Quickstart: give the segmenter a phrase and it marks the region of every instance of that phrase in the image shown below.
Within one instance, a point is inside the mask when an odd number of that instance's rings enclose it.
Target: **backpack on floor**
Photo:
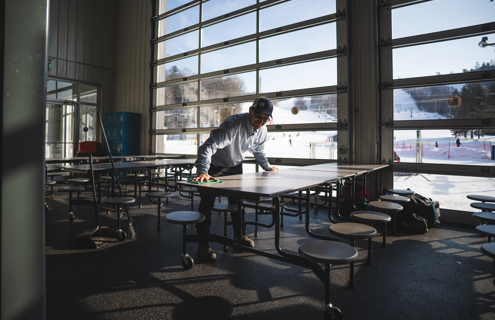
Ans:
[[[398,227],[404,230],[414,233],[419,233],[423,234],[427,232],[428,231],[428,227],[426,219],[414,213],[408,213],[404,214],[402,213],[398,216],[399,218],[398,223]]]
[[[410,202],[402,204],[403,208],[402,214],[400,216],[407,218],[413,213],[425,219],[427,223],[428,228],[436,228],[440,226],[440,210],[438,201],[434,201],[430,198],[428,198],[416,193],[416,194],[408,197],[412,200]]]

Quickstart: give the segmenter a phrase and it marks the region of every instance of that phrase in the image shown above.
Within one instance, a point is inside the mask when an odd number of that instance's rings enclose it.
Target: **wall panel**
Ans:
[[[116,25],[117,9],[117,0],[50,0],[48,59],[52,60],[52,68],[48,73],[49,77],[87,82],[92,84],[99,85],[107,92],[114,92],[115,74],[114,70]],[[101,113],[112,112],[114,104],[114,95],[108,94],[101,100],[102,108]]]
[[[148,95],[149,81],[148,77],[149,73],[149,35],[150,5],[150,1],[130,0],[123,0],[118,2],[118,36],[116,66],[116,93],[115,98],[116,104],[115,111],[123,111],[141,113],[140,130],[140,153],[148,154],[149,128],[149,99]]]

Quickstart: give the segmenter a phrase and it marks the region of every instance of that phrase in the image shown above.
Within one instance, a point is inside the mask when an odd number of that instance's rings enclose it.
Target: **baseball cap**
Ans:
[[[257,98],[256,98],[252,106],[255,113],[264,114],[268,115],[268,116],[272,117],[273,105],[273,104],[270,99],[269,99],[265,97],[259,97]]]

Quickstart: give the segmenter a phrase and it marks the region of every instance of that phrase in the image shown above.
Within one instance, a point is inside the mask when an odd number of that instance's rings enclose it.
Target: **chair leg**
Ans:
[[[325,306],[329,305],[330,303],[330,266],[329,264],[325,264],[325,277],[324,281],[325,291]]]
[[[157,231],[160,231],[160,210],[161,198],[158,198],[157,209],[158,207],[157,212],[158,210],[157,215],[158,219],[157,224]]]
[[[353,260],[350,264],[350,277],[349,288],[354,288],[354,262]],[[355,247],[355,241],[354,239],[350,239],[350,243],[352,247]]]
[[[369,238],[368,241],[368,255],[367,264],[370,265],[372,264],[371,256],[372,242],[372,238]]]
[[[259,209],[255,209],[255,222],[257,223],[258,221]],[[255,225],[255,230],[254,237],[258,237],[258,227],[259,226]]]

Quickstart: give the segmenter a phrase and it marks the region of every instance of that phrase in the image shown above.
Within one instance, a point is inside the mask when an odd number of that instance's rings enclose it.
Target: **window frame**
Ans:
[[[336,12],[331,14],[307,20],[260,32],[259,27],[259,10],[288,1],[286,0],[275,0],[259,1],[255,4],[196,24],[182,30],[178,30],[158,37],[158,22],[177,13],[199,4],[201,13],[203,0],[192,1],[184,5],[159,15],[154,14],[159,6],[159,0],[155,0],[152,6],[151,38],[150,89],[150,145],[152,154],[160,154],[157,145],[157,136],[172,134],[198,134],[198,140],[200,134],[207,134],[215,127],[200,128],[197,121],[197,128],[157,129],[156,112],[172,109],[196,107],[198,120],[201,107],[254,101],[254,97],[260,95],[259,71],[277,67],[331,58],[337,58],[337,77],[338,85],[274,92],[266,92],[261,95],[272,99],[331,94],[337,94],[337,122],[310,124],[267,125],[268,132],[317,131],[338,131],[339,155],[339,161],[349,160],[348,147],[340,148],[341,145],[347,145],[349,140],[348,122],[348,100],[347,85],[348,81],[347,34],[346,0],[336,0]],[[259,41],[293,31],[301,30],[333,22],[337,23],[336,42],[336,49],[310,53],[286,58],[260,62],[259,53],[256,54],[256,63],[233,68],[226,70],[220,70],[203,74],[201,72],[201,54],[256,40],[257,52],[259,52]],[[255,71],[257,75],[256,95],[250,95],[204,100],[199,96],[198,101],[156,106],[156,99],[155,90],[166,86],[191,82],[196,82],[201,96],[201,80]],[[201,28],[229,20],[254,11],[257,15],[257,32],[236,39],[201,47]],[[171,62],[198,54],[199,74],[193,76],[156,83],[156,71],[159,65]],[[158,43],[199,30],[198,49],[157,60]],[[279,164],[296,162],[301,161],[307,163],[307,159],[284,159],[268,159],[272,162]],[[314,160],[319,163],[323,160]]]
[[[392,10],[400,7],[418,4],[425,0],[395,0],[378,4],[379,36],[378,50],[380,57],[380,102],[381,156],[382,162],[391,164],[394,172],[424,173],[471,176],[495,176],[495,166],[473,165],[434,164],[393,162],[393,130],[412,130],[457,129],[495,129],[495,118],[475,119],[447,119],[425,120],[406,120],[394,121],[393,106],[393,90],[400,88],[418,87],[462,83],[490,81],[495,81],[495,70],[420,77],[399,79],[393,79],[392,50],[398,48],[477,36],[488,34],[495,32],[495,22],[412,36],[392,39]]]

